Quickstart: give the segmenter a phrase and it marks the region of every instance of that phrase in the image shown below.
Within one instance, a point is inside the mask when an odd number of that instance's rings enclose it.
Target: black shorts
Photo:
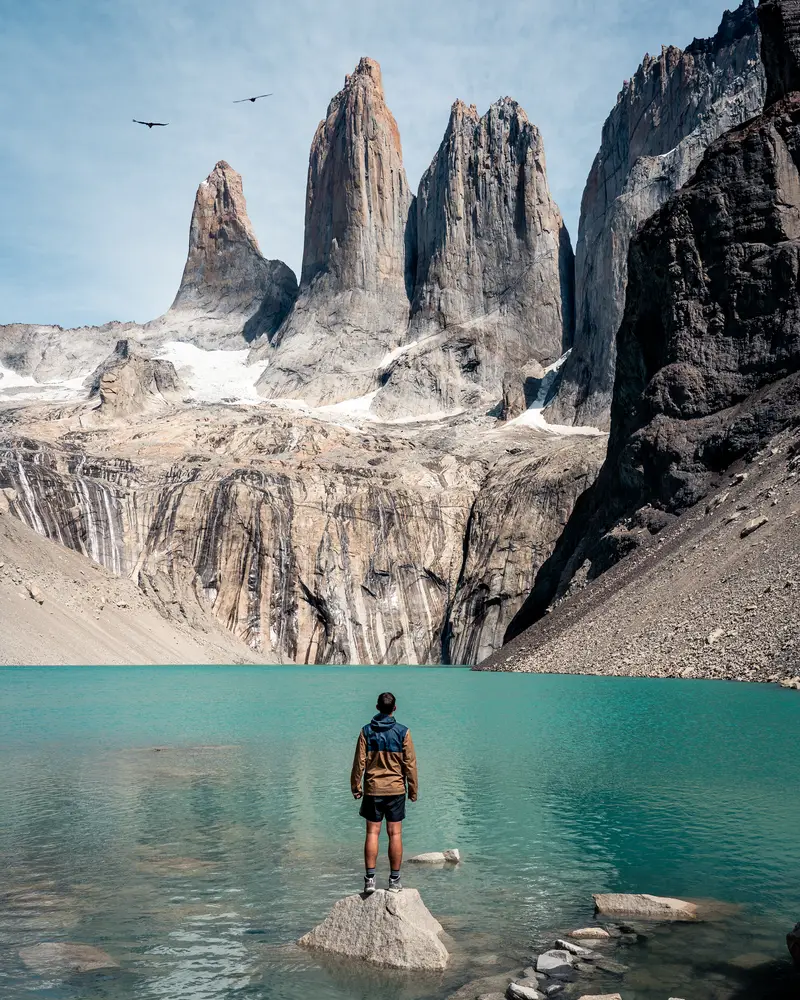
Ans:
[[[398,822],[404,820],[405,816],[406,794],[387,796],[374,796],[364,795],[359,812],[360,816],[371,822],[381,822],[384,818],[388,822]]]

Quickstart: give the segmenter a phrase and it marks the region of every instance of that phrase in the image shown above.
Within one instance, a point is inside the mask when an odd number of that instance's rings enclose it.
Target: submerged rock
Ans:
[[[460,862],[460,852],[456,849],[452,849],[441,852],[431,852],[418,855],[409,859],[410,862],[415,863],[434,864],[447,862],[456,864]]]
[[[60,972],[68,973],[73,972],[81,973],[106,968],[118,968],[118,964],[110,955],[98,948],[92,946],[67,942],[45,942],[19,949],[19,956],[27,967],[41,974]]]
[[[660,897],[648,894],[595,894],[593,898],[598,912],[609,916],[634,916],[648,919],[682,921],[694,921],[698,919],[698,912],[695,904],[674,898]]]
[[[426,908],[417,889],[405,889],[397,894],[380,890],[368,896],[355,895],[339,900],[324,921],[299,940],[300,946],[335,953],[385,967],[420,970],[440,970],[446,967],[449,955],[441,939],[443,928]]]
[[[790,953],[796,965],[800,968],[800,923],[798,923],[792,931],[787,936],[787,944]]]

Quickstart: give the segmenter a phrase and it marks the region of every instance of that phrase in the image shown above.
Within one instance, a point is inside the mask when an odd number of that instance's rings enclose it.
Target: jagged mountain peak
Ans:
[[[188,269],[193,253],[200,250],[218,249],[216,245],[218,240],[231,243],[242,242],[249,244],[255,254],[261,257],[261,252],[247,212],[241,175],[224,160],[220,160],[198,188],[191,220]]]
[[[271,336],[286,316],[297,295],[297,282],[294,274],[282,261],[264,259],[248,214],[241,175],[225,160],[219,160],[206,178],[198,186],[191,219],[187,261],[176,297],[165,319],[157,322],[167,324],[186,315],[194,317],[191,335],[200,338],[210,346],[218,346],[219,337],[253,339],[262,335]]]
[[[553,422],[608,426],[616,354],[615,341],[624,310],[629,242],[642,223],[692,177],[711,141],[762,111],[766,87],[759,49],[759,28],[751,3],[747,0],[736,11],[726,13],[715,36],[693,42],[685,49],[664,45],[659,56],[646,56],[640,67],[625,84],[602,130],[602,140],[583,194],[576,255],[576,329],[574,349],[564,367],[558,395],[548,411]]]
[[[400,344],[406,332],[409,308],[407,248],[409,213],[413,199],[404,171],[399,128],[385,101],[379,64],[364,57],[328,106],[327,116],[318,126],[311,145],[306,200],[304,251],[299,300],[275,339],[270,364],[258,384],[265,395],[299,397],[314,403],[329,403],[365,394],[377,387],[377,371],[382,358]]]

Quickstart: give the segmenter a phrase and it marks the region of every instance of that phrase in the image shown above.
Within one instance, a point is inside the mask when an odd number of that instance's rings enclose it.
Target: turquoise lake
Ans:
[[[565,995],[621,991],[624,1000],[744,1000],[788,993],[785,934],[800,918],[800,695],[770,687],[719,683],[475,673],[447,668],[289,667],[258,668],[0,668],[0,997],[102,1000],[340,1000],[445,998],[469,980],[520,968],[564,931],[593,921],[592,892],[647,892],[728,903],[711,923],[654,928],[645,942],[614,954],[630,970],[622,980],[597,978]],[[336,898],[361,889],[363,830],[348,784],[357,729],[371,718],[376,694],[389,688],[398,697],[398,719],[411,727],[420,761],[420,800],[409,806],[405,832],[406,855],[457,846],[465,859],[460,866],[434,870],[405,866],[404,883],[416,887],[453,940],[451,968],[442,976],[409,976],[320,962],[293,942],[323,918]],[[18,950],[45,940],[95,944],[111,954],[120,968],[64,977],[26,969]],[[378,877],[388,875],[384,838]]]

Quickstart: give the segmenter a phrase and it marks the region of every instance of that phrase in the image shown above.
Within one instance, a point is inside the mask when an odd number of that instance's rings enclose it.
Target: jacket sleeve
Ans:
[[[351,774],[351,789],[354,795],[361,789],[362,779],[365,771],[367,751],[366,740],[362,729],[359,734],[354,756]]]
[[[403,770],[404,776],[407,782],[409,798],[413,801],[417,800],[418,790],[418,775],[416,755],[414,746],[410,731],[407,731],[404,738],[403,749]]]

